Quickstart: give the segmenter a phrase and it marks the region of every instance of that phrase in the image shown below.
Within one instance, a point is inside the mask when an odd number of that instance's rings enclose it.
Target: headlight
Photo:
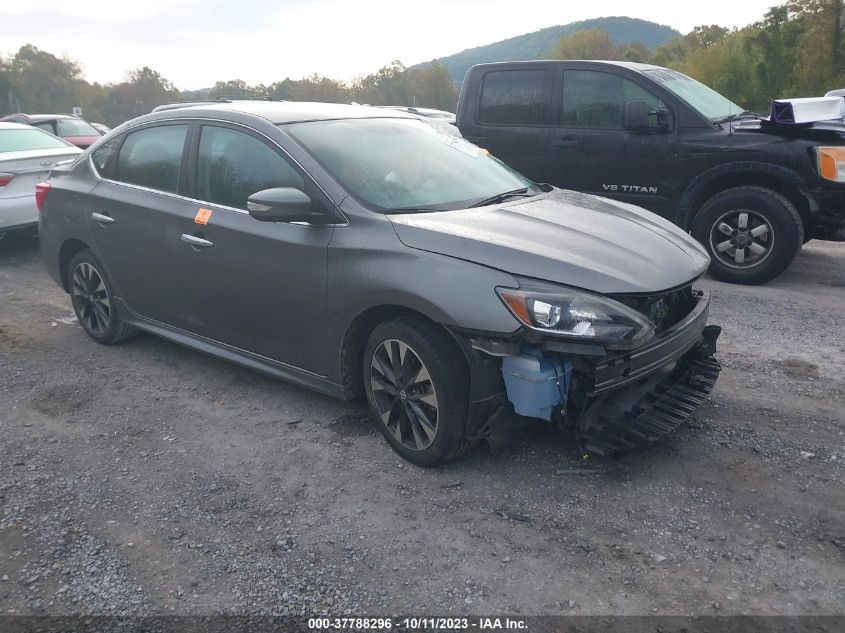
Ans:
[[[505,304],[519,321],[533,330],[577,340],[599,342],[610,347],[632,347],[650,338],[654,334],[655,325],[642,314],[612,299],[566,288],[549,288],[525,284],[519,289],[497,287],[496,291]]]
[[[826,179],[837,182],[845,182],[845,147],[816,147],[819,174]]]

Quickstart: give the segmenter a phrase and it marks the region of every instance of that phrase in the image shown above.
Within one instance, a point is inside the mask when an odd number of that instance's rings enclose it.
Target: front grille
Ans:
[[[656,333],[664,331],[680,321],[690,313],[696,304],[696,298],[691,285],[671,292],[655,295],[619,295],[612,298],[648,317],[656,326]]]

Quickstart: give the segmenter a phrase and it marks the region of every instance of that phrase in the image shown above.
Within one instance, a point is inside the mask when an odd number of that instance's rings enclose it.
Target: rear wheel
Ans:
[[[91,250],[83,250],[73,257],[68,267],[68,286],[74,311],[80,324],[90,337],[101,344],[113,344],[121,342],[137,334],[137,329],[122,322],[114,309],[113,293],[103,267]]]
[[[378,325],[371,334],[366,345],[363,360],[364,387],[373,418],[395,451],[408,460],[420,466],[434,466],[455,459],[468,445],[465,436],[468,391],[466,373],[455,345],[442,330],[424,320],[410,317],[399,317]]]
[[[704,204],[696,217],[693,227],[693,234],[706,248],[711,258],[710,272],[715,278],[734,283],[761,284],[775,278],[789,266],[804,240],[804,230],[803,223],[794,205],[784,196],[773,190],[755,186],[733,188],[716,195]]]

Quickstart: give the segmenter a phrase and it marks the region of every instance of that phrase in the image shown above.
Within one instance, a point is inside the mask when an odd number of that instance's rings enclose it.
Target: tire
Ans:
[[[87,334],[98,343],[109,345],[122,342],[138,334],[137,329],[121,321],[114,307],[112,286],[105,273],[104,267],[91,250],[83,250],[75,255],[68,264],[67,277],[69,292],[76,317]]]
[[[796,208],[786,197],[773,190],[756,186],[743,186],[727,190],[714,196],[702,206],[695,219],[692,233],[705,247],[711,258],[710,273],[714,278],[733,283],[762,284],[775,278],[789,266],[804,242],[804,225]]]
[[[378,324],[369,336],[363,355],[363,370],[364,386],[372,417],[394,450],[408,461],[426,467],[440,465],[456,458],[470,446],[465,436],[468,396],[467,373],[455,343],[438,327],[418,318],[399,317]],[[398,377],[392,368],[397,365],[401,368]]]

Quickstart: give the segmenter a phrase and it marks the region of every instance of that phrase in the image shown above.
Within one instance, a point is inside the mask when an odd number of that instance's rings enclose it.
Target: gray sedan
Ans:
[[[0,122],[0,238],[12,231],[37,225],[37,209],[35,200],[36,184],[47,175],[52,168],[63,161],[75,159],[82,150],[61,139],[37,128],[18,123]]]
[[[576,434],[584,450],[606,454],[652,443],[685,421],[711,390],[720,370],[714,355],[719,328],[707,325],[709,297],[692,286],[710,262],[701,246],[673,224],[637,207],[533,183],[466,140],[438,132],[410,114],[368,107],[309,103],[241,101],[164,110],[130,121],[109,134],[72,165],[57,168],[41,186],[40,236],[46,269],[68,293],[82,327],[97,343],[115,344],[142,330],[339,398],[367,397],[373,419],[395,451],[414,463],[427,466],[446,462],[498,430],[524,424],[552,424]]]

